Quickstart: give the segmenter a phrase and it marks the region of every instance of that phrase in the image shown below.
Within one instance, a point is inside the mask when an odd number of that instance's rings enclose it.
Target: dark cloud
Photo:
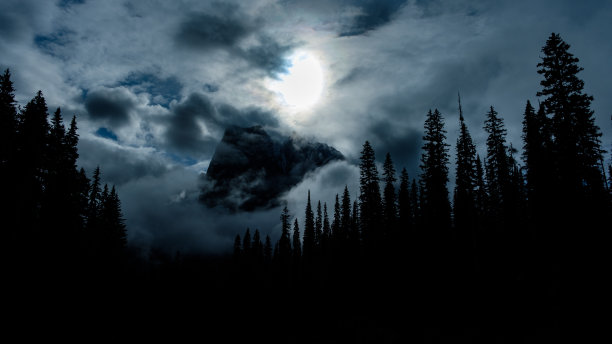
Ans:
[[[359,10],[359,12],[352,20],[339,34],[341,36],[351,36],[360,35],[372,30],[374,30],[392,20],[394,15],[399,11],[406,2],[406,0],[360,0],[350,4]]]
[[[173,76],[162,78],[153,73],[132,72],[125,79],[119,82],[119,86],[124,86],[130,88],[135,93],[139,93],[143,92],[150,95],[150,104],[154,105],[159,104],[159,105],[168,106],[171,101],[179,98],[181,91],[183,87],[181,83],[177,78]]]
[[[201,13],[193,14],[186,19],[180,26],[176,36],[176,41],[181,45],[193,49],[201,49],[205,50],[213,48],[222,48],[233,47],[253,29],[251,25],[247,24],[245,18],[239,18],[237,13],[240,12],[236,6],[229,8],[224,8],[216,13]]]
[[[212,155],[213,151],[223,132],[227,127],[235,125],[240,126],[246,126],[261,125],[269,127],[278,127],[278,121],[272,113],[256,108],[237,109],[231,105],[225,104],[214,105],[206,95],[198,93],[192,93],[189,97],[172,108],[166,133],[166,138],[170,144],[177,152],[199,157],[206,155]],[[202,125],[206,128],[207,133],[203,132]]]
[[[152,154],[151,150],[129,148],[121,146],[111,139],[91,137],[82,137],[78,142],[79,156],[78,165],[86,170],[89,176],[98,165],[103,173],[103,181],[106,183],[121,185],[149,176],[160,176],[169,169],[163,159]]]
[[[135,109],[137,102],[133,95],[125,88],[119,87],[117,88],[104,88],[88,92],[85,99],[85,107],[91,119],[108,124],[112,128],[116,128],[124,126],[130,122],[130,112]]]
[[[263,36],[259,38],[259,45],[246,49],[240,54],[253,66],[266,71],[272,76],[275,76],[279,73],[286,73],[290,63],[287,56],[294,47],[291,45],[283,45],[272,38],[268,36]]]
[[[211,118],[215,117],[216,110],[208,98],[202,94],[192,93],[187,99],[173,107],[166,132],[166,138],[171,148],[179,152],[198,157],[212,154],[215,145],[217,140],[210,135],[206,136],[203,132],[199,122]]]

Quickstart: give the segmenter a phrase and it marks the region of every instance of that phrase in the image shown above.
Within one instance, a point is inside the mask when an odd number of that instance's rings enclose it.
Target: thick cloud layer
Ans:
[[[482,157],[484,153],[485,134],[482,128],[487,109],[492,105],[504,117],[510,143],[520,149],[522,112],[527,99],[537,105],[540,77],[536,72],[542,47],[551,32],[560,32],[585,70],[578,75],[585,81],[585,92],[594,96],[592,107],[603,133],[603,148],[612,149],[610,80],[612,71],[609,67],[612,3],[602,0],[584,2],[509,0],[494,1],[442,0],[316,0],[196,1],[164,2],[7,0],[0,3],[0,68],[11,68],[18,101],[23,107],[39,88],[46,97],[50,110],[60,106],[67,118],[77,114],[80,138],[80,163],[89,173],[100,164],[105,182],[116,183],[124,206],[131,242],[178,249],[224,250],[233,235],[249,226],[276,234],[279,208],[234,216],[205,209],[197,202],[200,174],[206,171],[226,128],[233,125],[244,127],[259,125],[289,135],[293,133],[336,147],[348,160],[328,165],[309,175],[282,197],[295,214],[302,215],[306,190],[311,189],[314,198],[330,201],[347,184],[353,197],[358,195],[356,165],[364,140],[372,142],[380,162],[389,151],[399,169],[406,167],[411,177],[417,177],[423,124],[428,109],[439,108],[445,119],[452,155],[458,131],[457,93],[461,94],[464,117]],[[292,57],[305,53],[315,57],[321,66],[325,85],[319,102],[310,108],[298,109],[286,105],[269,84],[281,80],[293,65]]]

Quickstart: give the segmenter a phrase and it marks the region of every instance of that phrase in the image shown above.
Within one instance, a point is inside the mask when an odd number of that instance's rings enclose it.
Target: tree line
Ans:
[[[121,261],[126,245],[126,228],[121,209],[121,203],[115,186],[102,185],[100,167],[96,168],[91,179],[87,177],[85,170],[77,167],[78,151],[77,146],[79,138],[76,118],[74,115],[66,129],[60,107],[49,117],[45,98],[40,90],[23,108],[17,106],[10,70],[8,68],[0,77],[0,177],[3,187],[2,225],[5,250],[11,260],[10,267],[18,273],[31,274],[35,272],[69,272],[81,268],[116,268]]]
[[[380,174],[377,168],[374,149],[368,141],[364,143],[360,157],[360,194],[352,199],[347,187],[336,198],[332,209],[318,201],[313,205],[309,190],[302,222],[285,207],[281,214],[281,236],[273,246],[269,235],[263,240],[258,229],[252,237],[250,229],[235,238],[234,259],[242,274],[250,278],[273,275],[291,281],[333,278],[352,271],[364,278],[369,272],[384,271],[395,273],[410,268],[426,279],[426,274],[439,274],[506,279],[544,279],[553,290],[561,275],[584,268],[584,264],[591,256],[586,232],[597,238],[598,229],[610,224],[612,176],[606,177],[600,138],[602,134],[590,107],[593,97],[584,93],[584,83],[577,75],[582,69],[559,34],[552,33],[542,50],[543,55],[537,71],[542,77],[541,88],[536,95],[542,99],[536,108],[527,100],[523,111],[522,156],[506,139],[507,132],[502,116],[491,106],[485,116],[483,128],[487,135],[485,158],[480,157],[464,119],[460,98],[458,99],[459,133],[455,147],[455,187],[451,192],[447,188],[451,155],[442,114],[436,109],[426,114],[419,176],[411,180],[405,168],[398,175],[391,156],[387,153]]]

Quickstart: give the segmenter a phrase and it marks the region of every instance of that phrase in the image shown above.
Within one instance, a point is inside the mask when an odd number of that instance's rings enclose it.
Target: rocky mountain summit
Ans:
[[[234,126],[227,129],[213,156],[204,179],[200,200],[210,207],[222,206],[235,211],[252,211],[258,208],[265,208],[277,205],[279,196],[300,182],[306,174],[334,160],[344,160],[343,155],[334,148],[322,143],[314,142],[300,138],[284,136],[276,133],[271,135],[260,126],[244,128]]]

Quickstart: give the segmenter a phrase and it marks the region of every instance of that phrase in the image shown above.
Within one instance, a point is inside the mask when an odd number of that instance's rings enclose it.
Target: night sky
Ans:
[[[198,202],[200,174],[205,172],[226,127],[261,125],[266,129],[310,139],[336,147],[347,161],[331,163],[311,174],[281,198],[302,222],[307,190],[311,190],[313,201],[325,200],[332,209],[333,199],[348,184],[352,199],[358,194],[358,156],[365,140],[371,141],[380,162],[389,151],[399,171],[404,166],[412,177],[417,177],[423,126],[427,110],[438,108],[445,118],[452,163],[458,128],[457,95],[460,91],[464,116],[482,158],[485,147],[484,118],[491,104],[503,118],[508,129],[508,141],[520,150],[522,114],[527,100],[537,105],[540,76],[536,73],[540,50],[552,32],[560,33],[584,69],[579,75],[585,82],[585,92],[595,97],[591,105],[602,133],[603,149],[612,150],[611,112],[612,1],[551,1],[361,0],[329,1],[320,0],[194,1],[45,1],[9,0],[0,2],[0,68],[11,68],[18,102],[23,106],[41,89],[51,112],[60,106],[66,120],[76,114],[79,128],[79,163],[90,175],[99,164],[104,183],[116,184],[123,206],[130,244],[144,248],[154,246],[174,250],[217,253],[231,250],[234,235],[249,227],[278,238],[280,208],[237,213],[207,208]],[[303,88],[295,95],[294,82]]]

